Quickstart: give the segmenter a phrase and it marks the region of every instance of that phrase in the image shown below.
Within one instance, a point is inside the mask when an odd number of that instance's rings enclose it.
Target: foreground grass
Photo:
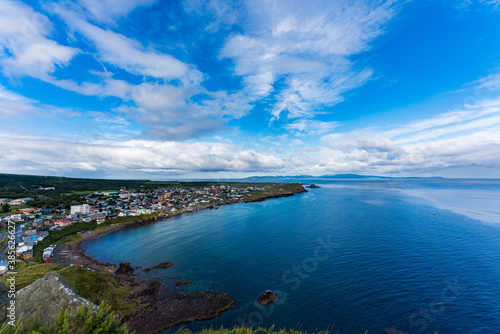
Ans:
[[[125,303],[122,299],[131,288],[127,286],[121,286],[112,278],[110,274],[103,272],[94,272],[79,266],[69,267],[63,267],[56,264],[52,264],[20,263],[17,269],[16,282],[16,290],[23,288],[41,278],[49,271],[55,271],[67,279],[75,288],[80,296],[89,300],[98,305],[104,303],[110,306],[112,311],[119,312],[130,310],[139,305],[134,302]],[[3,276],[0,281],[6,284],[8,276]]]

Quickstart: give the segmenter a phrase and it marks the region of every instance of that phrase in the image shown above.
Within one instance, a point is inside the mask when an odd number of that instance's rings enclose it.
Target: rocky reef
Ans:
[[[267,304],[273,303],[276,299],[277,298],[275,294],[270,290],[268,290],[261,294],[261,295],[258,300],[258,303],[264,306],[269,305]]]
[[[146,272],[148,272],[154,269],[168,268],[172,266],[174,264],[171,262],[166,261],[168,262],[161,263],[153,267],[144,269],[143,271]]]
[[[179,286],[188,284],[189,282],[189,280],[183,279],[183,280],[175,282],[175,286]]]
[[[216,317],[221,313],[231,307],[235,303],[227,295],[227,293],[216,293],[212,291],[202,291],[198,292],[176,293],[157,298],[148,305],[142,307],[128,319],[128,326],[129,330],[135,330],[137,334],[142,334],[155,333],[166,329],[181,323],[198,320],[208,320]]]

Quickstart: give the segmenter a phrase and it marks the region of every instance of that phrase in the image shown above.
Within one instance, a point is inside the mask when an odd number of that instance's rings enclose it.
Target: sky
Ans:
[[[165,179],[237,178],[260,175],[328,175],[349,173],[391,176],[438,176],[454,178],[500,178],[500,0],[244,0],[121,0],[21,1],[0,0],[0,173],[106,178]]]

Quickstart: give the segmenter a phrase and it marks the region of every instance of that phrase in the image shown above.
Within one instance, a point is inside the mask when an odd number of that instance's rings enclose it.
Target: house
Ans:
[[[34,208],[20,208],[22,209],[17,209],[15,213],[21,213],[25,214],[36,211],[36,209]]]
[[[9,205],[12,206],[18,206],[23,205],[30,201],[33,201],[33,198],[32,198],[26,197],[28,198],[24,198],[14,199],[8,202]]]
[[[31,258],[33,258],[33,251],[29,251],[22,254],[23,259],[26,259],[24,260]]]
[[[22,214],[12,214],[14,215],[7,216],[4,218],[8,221],[23,221],[24,219]]]
[[[59,227],[63,227],[70,226],[72,223],[72,221],[68,219],[59,219],[55,221],[54,224]]]
[[[89,218],[90,216],[91,221],[102,221],[106,219],[106,212],[99,212],[97,213],[93,213],[88,216]]]
[[[11,206],[17,206],[24,205],[26,202],[24,200],[20,199],[14,199],[7,203]]]
[[[10,199],[6,198],[0,198],[0,205],[2,205],[10,202]]]

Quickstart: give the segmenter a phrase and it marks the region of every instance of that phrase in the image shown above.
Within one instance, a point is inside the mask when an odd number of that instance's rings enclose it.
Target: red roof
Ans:
[[[59,219],[54,222],[56,223],[71,223],[71,220],[67,219]]]

